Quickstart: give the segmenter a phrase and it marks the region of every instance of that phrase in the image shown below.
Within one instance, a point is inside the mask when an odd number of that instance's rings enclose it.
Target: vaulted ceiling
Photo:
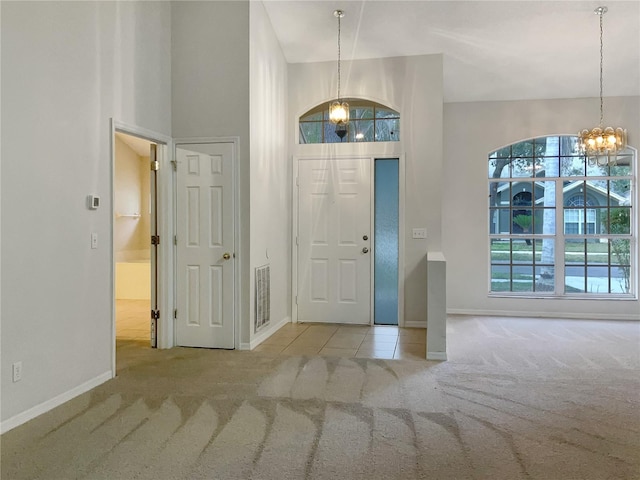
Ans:
[[[337,19],[332,15],[335,9],[343,9],[346,14],[342,21],[342,57],[345,62],[343,77],[348,82],[348,60],[410,55],[443,54],[445,102],[555,98],[597,97],[599,93],[599,17],[592,12],[597,6],[606,5],[609,11],[604,16],[604,96],[640,95],[640,1],[522,1],[516,0],[494,1],[410,1],[370,0],[366,1],[304,0],[287,1],[264,0],[265,6],[288,63],[328,61],[337,59]]]

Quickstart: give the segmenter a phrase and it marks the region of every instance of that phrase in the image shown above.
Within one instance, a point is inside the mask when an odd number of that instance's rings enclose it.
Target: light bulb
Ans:
[[[589,138],[587,142],[590,147],[594,147],[595,145],[595,140],[593,138]]]
[[[330,110],[329,112],[330,120],[334,123],[346,123],[349,119],[348,104],[345,102],[334,101],[330,106]]]
[[[615,135],[609,135],[607,138],[607,140],[610,145],[614,145],[616,143],[616,139]]]
[[[599,144],[602,144],[604,141],[603,137],[600,135],[596,138],[596,142]]]

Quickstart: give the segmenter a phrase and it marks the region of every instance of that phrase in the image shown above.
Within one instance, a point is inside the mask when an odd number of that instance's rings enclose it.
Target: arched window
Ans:
[[[488,157],[490,293],[502,295],[555,296],[588,296],[629,297],[636,292],[637,253],[633,210],[636,197],[632,190],[636,173],[635,149],[627,148],[607,165],[593,165],[577,149],[577,136],[549,136],[516,143],[490,153]]]
[[[399,141],[400,127],[400,114],[392,109],[383,105],[363,99],[344,99],[350,106],[350,116],[347,128],[347,133],[342,140],[335,132],[335,125],[329,121],[329,106],[331,102],[327,102],[317,106],[300,117],[299,122],[299,144],[325,143],[374,142]]]

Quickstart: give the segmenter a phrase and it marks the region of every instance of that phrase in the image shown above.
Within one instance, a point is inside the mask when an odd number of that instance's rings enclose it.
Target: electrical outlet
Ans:
[[[426,239],[427,235],[426,232],[426,228],[414,228],[412,232],[412,238],[415,239]]]
[[[91,235],[91,249],[97,249],[98,247],[98,235],[96,232],[92,232]]]
[[[21,380],[22,376],[22,362],[20,361],[18,362],[13,363],[12,368],[13,368],[12,372],[13,376],[13,382],[17,382]]]

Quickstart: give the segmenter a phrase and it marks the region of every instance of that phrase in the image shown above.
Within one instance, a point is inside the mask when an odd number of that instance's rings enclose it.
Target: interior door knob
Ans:
[[[231,258],[231,255],[228,253],[224,253],[223,255],[223,259],[227,260]]]
[[[368,253],[369,249],[366,247],[365,246],[362,250],[363,253]]]

